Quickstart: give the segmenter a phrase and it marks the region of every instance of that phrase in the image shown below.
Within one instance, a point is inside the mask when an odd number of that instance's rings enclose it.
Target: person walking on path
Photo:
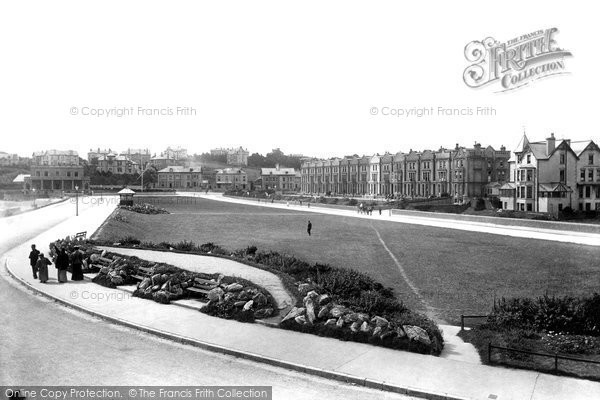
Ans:
[[[84,279],[82,264],[83,264],[83,253],[77,245],[75,251],[71,254],[71,258],[72,274],[71,280],[75,281],[79,281]]]
[[[309,236],[311,236],[312,224],[310,220],[308,220],[307,228],[307,232]]]
[[[39,258],[39,256],[40,252],[36,249],[36,245],[32,243],[31,248],[32,250],[29,255],[30,265],[32,269],[33,276],[34,280],[38,278],[37,273],[37,267],[36,265]]]
[[[41,283],[46,283],[48,280],[48,265],[51,265],[52,263],[49,259],[45,257],[43,253],[40,253],[36,265],[39,277]]]
[[[69,257],[64,248],[59,249],[58,247],[54,246],[57,254],[55,262],[55,266],[57,270],[58,283],[63,283],[67,282],[67,271],[69,263]]]

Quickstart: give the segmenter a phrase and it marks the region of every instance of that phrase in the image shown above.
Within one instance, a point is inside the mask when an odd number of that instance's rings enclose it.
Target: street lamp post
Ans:
[[[79,186],[76,185],[75,187],[76,193],[76,216],[78,216],[78,192]]]

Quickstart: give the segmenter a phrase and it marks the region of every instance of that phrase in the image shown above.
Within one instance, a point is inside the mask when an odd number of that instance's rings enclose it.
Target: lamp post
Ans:
[[[36,189],[34,188],[32,189],[33,193],[33,205],[32,205],[34,209],[36,206]]]
[[[78,216],[78,192],[79,186],[77,185],[75,186],[76,194],[76,216]]]

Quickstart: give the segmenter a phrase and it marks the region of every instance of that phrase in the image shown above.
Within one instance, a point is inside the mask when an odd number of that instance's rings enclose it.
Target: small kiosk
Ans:
[[[118,193],[120,197],[120,201],[119,205],[124,206],[133,206],[133,197],[135,193],[134,191],[128,188],[125,188],[118,192]]]

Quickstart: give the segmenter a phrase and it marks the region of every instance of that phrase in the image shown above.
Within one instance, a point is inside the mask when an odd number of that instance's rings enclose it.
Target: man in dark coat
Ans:
[[[309,219],[307,226],[307,232],[309,236],[311,236],[312,224],[310,220]]]
[[[30,263],[30,265],[32,269],[33,274],[33,278],[36,279],[38,278],[37,273],[37,267],[36,265],[39,258],[39,256],[40,252],[36,249],[36,245],[32,243],[31,248],[32,250],[29,255]]]

